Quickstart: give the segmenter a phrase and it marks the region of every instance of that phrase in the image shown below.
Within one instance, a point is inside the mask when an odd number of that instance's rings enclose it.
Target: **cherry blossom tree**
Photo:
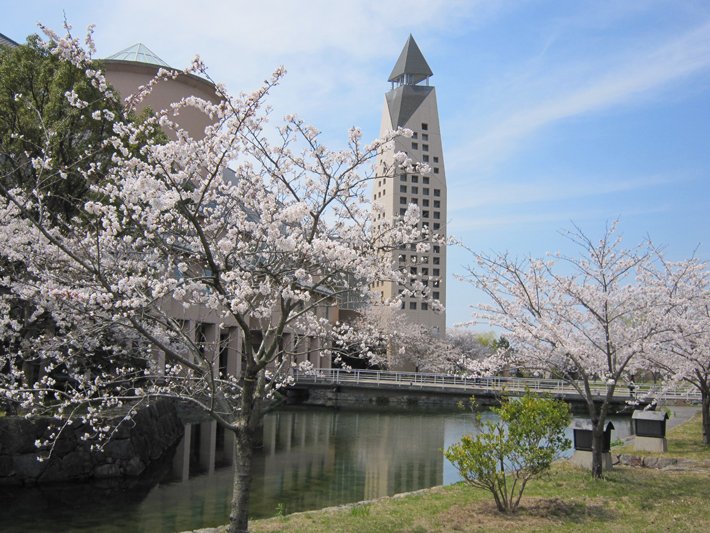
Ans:
[[[648,285],[655,285],[663,296],[666,303],[665,319],[670,327],[666,333],[658,338],[647,361],[650,371],[660,371],[664,376],[666,386],[674,386],[683,383],[689,383],[701,393],[703,438],[704,444],[710,445],[710,275],[707,264],[695,258],[686,261],[672,262],[666,261],[658,254],[659,261],[661,268],[648,272]]]
[[[599,241],[593,241],[577,227],[565,234],[579,248],[580,256],[557,256],[538,259],[517,260],[506,254],[488,256],[472,252],[476,262],[468,271],[466,279],[483,291],[493,303],[478,305],[476,320],[503,329],[512,349],[508,351],[509,362],[519,367],[546,374],[568,382],[585,402],[593,427],[593,456],[592,475],[600,478],[602,471],[602,435],[614,394],[620,382],[643,366],[656,336],[669,329],[662,316],[662,293],[655,287],[644,283],[646,270],[653,268],[651,249],[645,244],[631,250],[623,247],[615,224],[609,225]],[[604,386],[601,394],[595,385],[599,382]]]
[[[418,371],[453,374],[480,375],[493,373],[498,367],[493,351],[481,343],[475,333],[461,329],[457,329],[442,335],[434,335],[426,326],[410,321],[402,311],[392,306],[377,304],[373,304],[360,310],[358,318],[351,323],[341,325],[341,335],[339,339],[342,345],[339,349],[342,353],[363,354],[368,361],[381,367],[403,366],[414,368]],[[348,335],[352,335],[352,340],[348,341]]]
[[[0,295],[0,333],[4,348],[0,356],[0,395],[28,416],[49,413],[68,422],[79,417],[94,429],[85,436],[101,445],[117,428],[105,426],[100,415],[104,409],[128,406],[127,420],[141,404],[164,396],[196,405],[235,436],[235,476],[229,531],[247,531],[253,442],[266,400],[287,382],[292,348],[283,339],[287,331],[323,338],[323,356],[329,356],[328,343],[337,344],[337,332],[322,309],[334,306],[341,295],[355,294],[366,301],[375,281],[391,281],[408,287],[409,279],[392,262],[392,251],[407,243],[426,247],[431,238],[419,229],[416,206],[393,223],[376,222],[377,210],[366,201],[369,180],[388,179],[401,169],[416,166],[403,152],[394,156],[396,168],[374,169],[373,161],[395,136],[411,134],[402,130],[365,145],[358,129],[351,130],[344,150],[330,150],[319,141],[319,132],[293,115],[271,130],[265,99],[284,74],[281,68],[255,92],[233,96],[217,83],[218,104],[190,97],[136,125],[126,115],[164,79],[178,74],[161,68],[156,79],[125,100],[125,112],[108,117],[104,112],[92,113],[92,120],[111,120],[113,134],[105,143],[116,151],[108,168],[72,163],[91,186],[90,195],[67,220],[46,217],[46,187],[19,188],[5,175],[0,181],[0,254],[22,268],[2,281],[8,293]],[[237,328],[243,341],[241,375],[220,373],[217,359],[185,327],[176,310],[199,308],[211,313],[221,326]],[[108,100],[116,98],[91,59],[92,43],[89,35],[87,52],[71,34],[61,37],[48,30],[50,53],[82,69],[90,83]],[[25,323],[48,313],[53,324],[40,335],[22,336],[18,317],[11,314],[10,297],[33,302],[34,315],[22,317]],[[201,138],[192,138],[172,117],[186,106],[199,109],[214,120]],[[41,184],[63,179],[64,167],[41,155],[31,161]],[[32,385],[22,369],[27,357],[43,361],[39,377]],[[77,93],[66,92],[67,101],[78,109],[88,105]],[[208,76],[198,57],[186,72]],[[170,140],[160,144],[151,140],[159,129],[171,133]],[[87,370],[89,354],[101,352],[107,356]],[[41,453],[50,454],[54,436],[38,444]]]

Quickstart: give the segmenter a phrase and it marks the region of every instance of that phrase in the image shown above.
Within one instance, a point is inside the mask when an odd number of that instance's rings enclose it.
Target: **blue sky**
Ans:
[[[449,196],[449,232],[474,249],[536,256],[571,248],[559,232],[574,221],[591,236],[600,235],[607,222],[620,217],[620,228],[629,247],[649,236],[675,260],[693,254],[710,259],[710,5],[707,1],[658,0],[626,1],[448,1],[438,0],[201,2],[170,0],[95,2],[54,1],[4,2],[0,31],[19,42],[36,30],[37,20],[60,29],[64,11],[79,35],[89,23],[95,23],[99,58],[141,41],[172,66],[183,67],[198,52],[210,67],[213,77],[235,91],[253,89],[278,65],[286,65],[289,75],[271,99],[275,117],[294,112],[319,128],[329,145],[341,145],[350,126],[358,125],[369,138],[377,136],[387,77],[411,31],[435,74],[430,82],[437,87]],[[449,249],[448,325],[466,321],[480,294],[451,277],[471,261],[463,249]]]

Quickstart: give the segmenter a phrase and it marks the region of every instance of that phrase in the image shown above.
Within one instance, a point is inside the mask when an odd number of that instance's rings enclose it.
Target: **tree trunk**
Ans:
[[[258,401],[257,394],[259,371],[252,367],[245,370],[242,392],[241,407],[235,421],[234,470],[232,503],[230,517],[229,533],[248,533],[250,492],[252,476],[252,463],[256,426],[254,417],[259,415],[259,410],[254,407]]]
[[[710,392],[707,390],[702,390],[701,394],[702,400],[702,418],[703,440],[704,445],[710,445]]]
[[[592,428],[592,477],[598,479],[602,477],[602,470],[603,464],[602,457],[603,441],[604,435],[603,430],[599,428],[600,423],[593,423]]]
[[[239,429],[235,433],[234,460],[234,471],[232,505],[231,507],[229,533],[248,533],[249,509],[250,491],[252,476],[252,463],[253,447],[251,431],[248,426]]]

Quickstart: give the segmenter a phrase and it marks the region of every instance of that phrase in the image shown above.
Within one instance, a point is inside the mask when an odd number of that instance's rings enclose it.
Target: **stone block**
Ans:
[[[592,465],[592,452],[590,451],[575,450],[574,455],[570,458],[570,462],[575,465],[582,467],[586,469],[591,469]],[[602,453],[602,471],[607,471],[612,469],[612,460],[610,452]]]
[[[29,454],[18,455],[13,458],[13,468],[14,474],[17,478],[35,480],[39,478],[45,470],[47,463],[41,462],[38,461],[36,453],[31,453]]]
[[[133,457],[128,461],[123,464],[123,471],[125,475],[130,476],[138,476],[144,471],[146,467],[144,463],[137,457]]]
[[[99,479],[103,479],[119,477],[121,476],[121,470],[119,466],[115,464],[103,464],[96,467],[93,472],[93,477]]]
[[[634,438],[634,450],[645,451],[660,453],[664,453],[667,452],[667,438],[645,437],[636,435]]]

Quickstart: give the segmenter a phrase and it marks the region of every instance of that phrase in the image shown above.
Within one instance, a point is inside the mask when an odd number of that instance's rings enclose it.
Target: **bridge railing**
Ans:
[[[566,381],[554,379],[490,376],[474,377],[444,374],[415,372],[405,372],[334,368],[304,372],[293,369],[293,376],[297,383],[362,385],[368,387],[393,388],[414,388],[430,390],[447,390],[473,393],[477,391],[520,393],[527,389],[535,392],[555,394],[579,394],[574,386]],[[633,394],[623,385],[618,385],[614,393],[615,398],[656,398],[672,400],[700,401],[700,393],[691,387],[685,388],[664,389],[650,384],[640,384],[635,386]],[[607,383],[599,381],[590,383],[590,388],[595,397],[607,394]],[[584,387],[580,381],[579,388]]]

